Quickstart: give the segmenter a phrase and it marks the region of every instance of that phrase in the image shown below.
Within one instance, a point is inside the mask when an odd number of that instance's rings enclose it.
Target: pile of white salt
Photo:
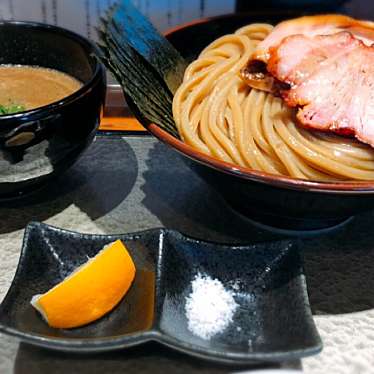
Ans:
[[[203,339],[208,339],[221,332],[232,322],[235,311],[238,305],[235,301],[233,291],[227,290],[219,280],[198,273],[192,282],[192,292],[186,298],[186,304],[185,309],[188,322],[188,327],[191,332]]]

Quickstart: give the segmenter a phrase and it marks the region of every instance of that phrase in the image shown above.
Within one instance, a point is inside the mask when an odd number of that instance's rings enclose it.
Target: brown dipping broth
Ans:
[[[82,83],[69,75],[53,69],[45,68],[36,66],[18,65],[0,65],[0,104],[5,106],[17,104],[23,107],[23,110],[28,110],[47,105],[60,100],[72,94],[82,87]]]

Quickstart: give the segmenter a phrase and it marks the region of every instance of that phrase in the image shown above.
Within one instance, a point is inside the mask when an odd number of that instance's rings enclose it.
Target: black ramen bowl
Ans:
[[[219,192],[231,207],[249,220],[277,229],[316,232],[338,226],[357,214],[370,210],[374,208],[374,182],[338,182],[328,183],[304,180],[273,175],[241,167],[218,160],[199,152],[154,124],[148,122],[144,120],[137,105],[127,96],[128,103],[137,117],[153,135],[183,155],[185,159],[192,168],[215,189]],[[202,49],[215,39],[223,35],[234,31],[243,25],[255,22],[267,22],[275,24],[283,19],[298,16],[294,12],[285,12],[266,13],[260,12],[244,15],[232,15],[200,20],[172,30],[166,35],[168,39],[187,61],[194,59]]]
[[[0,200],[9,199],[21,196],[46,184],[48,180],[60,174],[75,162],[82,152],[92,141],[99,125],[104,102],[106,86],[104,69],[96,57],[97,51],[95,46],[83,37],[64,29],[44,24],[16,22],[0,22],[0,64],[13,64],[30,65],[51,68],[66,73],[83,83],[79,90],[61,100],[42,107],[14,114],[0,116]]]

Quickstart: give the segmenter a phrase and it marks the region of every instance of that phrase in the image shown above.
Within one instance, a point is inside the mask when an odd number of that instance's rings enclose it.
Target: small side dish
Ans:
[[[242,364],[267,361],[284,361],[318,353],[322,347],[309,305],[299,248],[296,241],[279,241],[243,246],[232,246],[192,239],[172,230],[158,229],[112,236],[81,234],[34,222],[28,225],[18,268],[10,289],[0,307],[0,332],[15,336],[26,342],[48,348],[74,352],[93,352],[107,351],[140,345],[150,341],[158,342],[186,354],[219,362]],[[118,239],[127,245],[136,267],[136,276],[130,291],[111,313],[96,321],[76,329],[56,329],[45,323],[30,304],[30,300],[37,289],[48,289],[85,261],[87,256],[96,257],[103,246]],[[77,299],[77,304],[85,305],[88,301],[78,284],[74,289],[82,293],[83,297]],[[116,263],[109,270],[102,268],[102,276],[112,276]],[[110,287],[100,287],[104,297],[111,291]],[[70,314],[76,318],[80,313],[75,306]],[[100,278],[95,279],[89,287],[95,287],[100,283]]]
[[[77,91],[83,85],[78,80],[69,75],[54,69],[51,69],[38,66],[16,65],[0,65],[0,115],[5,114],[10,114],[33,109],[44,106],[62,99]]]
[[[41,314],[46,322],[52,327],[59,328],[72,328],[81,326],[99,319],[115,307],[129,290],[135,277],[136,270],[133,260],[124,245],[119,239],[103,248],[94,258],[90,259],[83,265],[78,268],[61,282],[45,293],[41,295],[36,295],[32,298],[31,303]]]

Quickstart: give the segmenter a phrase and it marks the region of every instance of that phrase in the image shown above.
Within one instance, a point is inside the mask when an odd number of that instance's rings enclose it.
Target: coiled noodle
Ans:
[[[348,180],[374,180],[374,151],[369,147],[355,140],[332,134],[322,133],[307,130],[298,125],[295,118],[295,110],[287,107],[281,99],[267,93],[249,87],[240,79],[239,72],[245,65],[259,42],[271,32],[273,26],[266,24],[251,24],[238,30],[234,34],[226,35],[216,40],[204,49],[196,60],[189,65],[185,72],[183,83],[176,92],[173,102],[173,114],[179,132],[184,142],[204,153],[230,163],[274,174],[319,181]]]

